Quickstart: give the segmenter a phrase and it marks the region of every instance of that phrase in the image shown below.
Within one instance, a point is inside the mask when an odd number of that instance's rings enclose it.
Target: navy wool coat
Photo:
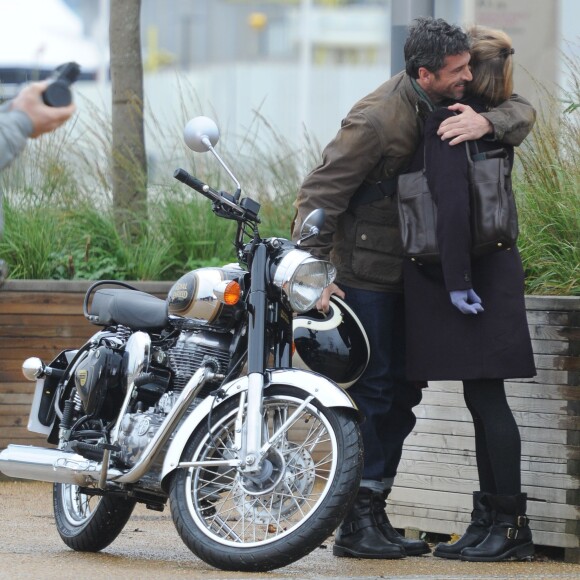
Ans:
[[[516,247],[474,259],[470,255],[470,237],[467,171],[467,152],[464,144],[451,146],[436,134],[440,123],[453,113],[444,108],[435,111],[426,119],[424,137],[408,170],[415,171],[425,166],[430,189],[438,205],[438,240],[441,256],[441,265],[418,265],[407,258],[404,263],[404,280],[406,321],[407,377],[411,381],[520,378],[531,377],[536,374],[524,303],[524,273],[519,253]],[[482,300],[484,312],[474,315],[464,315],[452,305],[449,296],[450,290],[464,290],[472,287]],[[499,143],[484,139],[476,141],[479,151],[498,149]],[[472,101],[473,108],[482,112],[483,108]],[[513,148],[508,149],[513,163]]]

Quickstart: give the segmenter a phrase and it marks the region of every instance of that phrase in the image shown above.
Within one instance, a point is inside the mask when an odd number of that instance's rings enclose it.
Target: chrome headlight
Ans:
[[[273,276],[273,283],[285,293],[292,309],[299,313],[305,312],[313,308],[318,300],[324,288],[334,280],[336,273],[334,266],[329,262],[316,258],[301,250],[293,249],[283,256],[277,266]]]

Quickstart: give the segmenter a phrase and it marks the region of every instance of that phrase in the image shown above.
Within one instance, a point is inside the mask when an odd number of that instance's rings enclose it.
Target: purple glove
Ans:
[[[464,314],[476,314],[484,311],[483,307],[481,304],[482,301],[472,288],[468,290],[450,291],[450,298],[452,303],[458,310]]]

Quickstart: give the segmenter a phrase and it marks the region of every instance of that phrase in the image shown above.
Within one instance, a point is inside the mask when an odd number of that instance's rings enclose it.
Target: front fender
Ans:
[[[348,394],[335,383],[322,375],[313,372],[300,369],[280,369],[280,370],[267,371],[265,389],[278,385],[286,385],[295,387],[313,396],[323,405],[327,407],[341,407],[353,410],[360,419],[360,413],[354,402]],[[170,472],[177,468],[184,449],[190,437],[195,430],[206,418],[215,401],[215,396],[208,396],[191,412],[182,424],[172,440],[165,457],[161,475],[162,482]],[[248,389],[248,376],[243,376],[223,386],[220,400],[218,404]]]

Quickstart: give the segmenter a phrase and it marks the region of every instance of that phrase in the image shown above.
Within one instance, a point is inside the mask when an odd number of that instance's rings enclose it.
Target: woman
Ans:
[[[438,208],[438,241],[441,265],[419,265],[409,260],[404,266],[407,331],[407,376],[411,381],[462,380],[466,405],[473,417],[477,465],[480,489],[473,494],[474,506],[471,523],[462,537],[454,544],[439,544],[433,554],[438,557],[476,561],[498,561],[512,559],[528,559],[535,553],[526,514],[526,495],[521,492],[521,442],[518,428],[506,398],[503,379],[535,376],[535,369],[524,304],[524,275],[519,253],[515,247],[474,259],[470,256],[470,235],[466,148],[463,144],[451,146],[436,134],[440,123],[455,113],[445,108],[432,112],[425,122],[424,144],[419,147],[411,171],[425,166],[429,185]],[[512,48],[510,39],[504,32],[475,26],[469,32],[472,42],[472,81],[468,87],[468,98],[463,102],[479,113],[509,98],[512,92]],[[483,139],[475,142],[480,152],[498,149],[498,143]],[[513,148],[507,147],[510,159],[513,165]]]

